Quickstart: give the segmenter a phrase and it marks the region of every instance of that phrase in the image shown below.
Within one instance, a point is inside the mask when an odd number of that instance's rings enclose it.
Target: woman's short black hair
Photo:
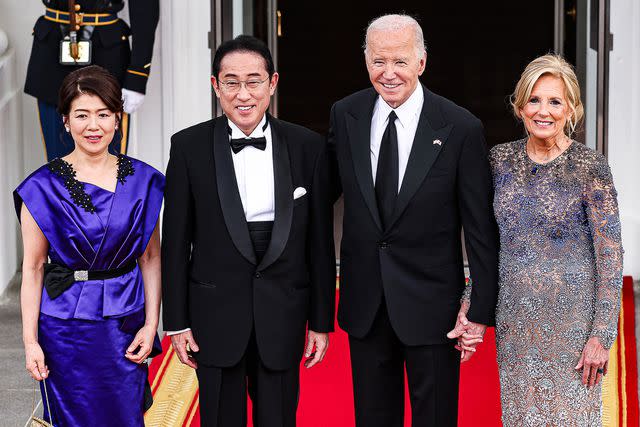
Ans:
[[[74,100],[84,94],[94,95],[100,98],[112,113],[122,113],[123,109],[123,105],[121,88],[116,78],[108,70],[96,65],[93,65],[78,69],[68,74],[63,81],[59,91],[58,112],[65,116],[69,115],[71,104]]]
[[[274,64],[270,50],[264,42],[256,37],[245,35],[240,35],[233,39],[223,42],[218,48],[215,53],[212,66],[212,73],[215,78],[218,79],[222,60],[226,55],[235,52],[248,52],[255,53],[263,57],[265,64],[266,71],[267,71],[270,79],[275,71]]]

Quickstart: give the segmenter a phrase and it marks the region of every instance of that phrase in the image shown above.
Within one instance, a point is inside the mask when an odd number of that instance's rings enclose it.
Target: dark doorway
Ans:
[[[469,110],[483,121],[488,143],[492,145],[522,137],[523,130],[513,117],[508,106],[508,97],[525,65],[535,57],[552,51],[554,44],[554,0],[531,2],[502,1],[486,2],[432,2],[409,0],[401,2],[401,7],[389,7],[389,3],[378,0],[363,2],[328,0],[314,2],[294,0],[277,0],[277,8],[281,15],[281,34],[278,38],[278,70],[281,76],[278,92],[278,117],[309,127],[323,134],[327,133],[330,107],[337,100],[351,93],[370,86],[364,62],[362,47],[366,26],[370,20],[384,13],[407,13],[417,18],[424,30],[428,53],[427,68],[421,80],[431,90],[450,99]]]

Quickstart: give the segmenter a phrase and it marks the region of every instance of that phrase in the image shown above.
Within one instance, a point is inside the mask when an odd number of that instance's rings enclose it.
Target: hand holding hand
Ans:
[[[44,354],[38,342],[25,344],[25,348],[26,368],[32,378],[38,381],[48,378],[49,370],[45,363]]]
[[[481,324],[469,321],[466,316],[470,305],[469,301],[463,301],[457,317],[455,327],[446,335],[450,339],[458,339],[457,344],[455,348],[461,352],[461,362],[463,363],[469,360],[476,351],[476,348],[479,343],[483,342],[483,336],[486,330],[486,325]]]
[[[180,361],[184,364],[194,369],[197,369],[197,363],[190,353],[191,352],[199,352],[199,347],[194,339],[191,329],[189,330],[178,334],[172,335],[171,336],[172,345]]]
[[[152,349],[154,339],[156,333],[156,329],[146,325],[140,329],[127,349],[125,355],[126,358],[135,363],[140,364],[146,360]]]
[[[329,337],[328,333],[320,333],[310,330],[309,329],[307,337],[307,343],[304,354],[307,359],[304,363],[305,368],[310,368],[323,360],[329,345]],[[315,345],[315,353],[313,350]]]
[[[604,375],[606,375],[608,369],[609,351],[604,348],[597,337],[591,337],[587,342],[583,350],[578,363],[574,369],[578,370],[582,369],[582,383],[586,386],[591,387],[599,383]]]

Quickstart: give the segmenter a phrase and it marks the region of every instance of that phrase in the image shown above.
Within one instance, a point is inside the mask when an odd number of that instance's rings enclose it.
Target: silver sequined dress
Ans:
[[[575,141],[557,158],[546,164],[535,164],[526,153],[525,140],[497,145],[491,150],[490,157],[495,189],[494,209],[500,232],[500,287],[496,318],[496,336],[500,378],[503,425],[507,427],[536,426],[601,426],[601,387],[588,388],[581,384],[581,374],[574,369],[589,337],[596,335],[607,349],[616,339],[622,281],[622,250],[616,193],[609,168],[603,156]]]

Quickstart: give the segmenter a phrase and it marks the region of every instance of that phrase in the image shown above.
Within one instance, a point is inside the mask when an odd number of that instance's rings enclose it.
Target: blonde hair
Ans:
[[[525,106],[528,101],[535,84],[543,75],[550,75],[556,77],[562,80],[565,90],[565,97],[568,103],[571,113],[566,122],[564,131],[566,135],[570,137],[575,131],[584,116],[584,109],[580,95],[580,87],[573,66],[567,62],[564,58],[559,55],[553,54],[548,54],[535,59],[528,64],[521,76],[510,99],[510,104],[516,117],[522,119],[520,111]]]

